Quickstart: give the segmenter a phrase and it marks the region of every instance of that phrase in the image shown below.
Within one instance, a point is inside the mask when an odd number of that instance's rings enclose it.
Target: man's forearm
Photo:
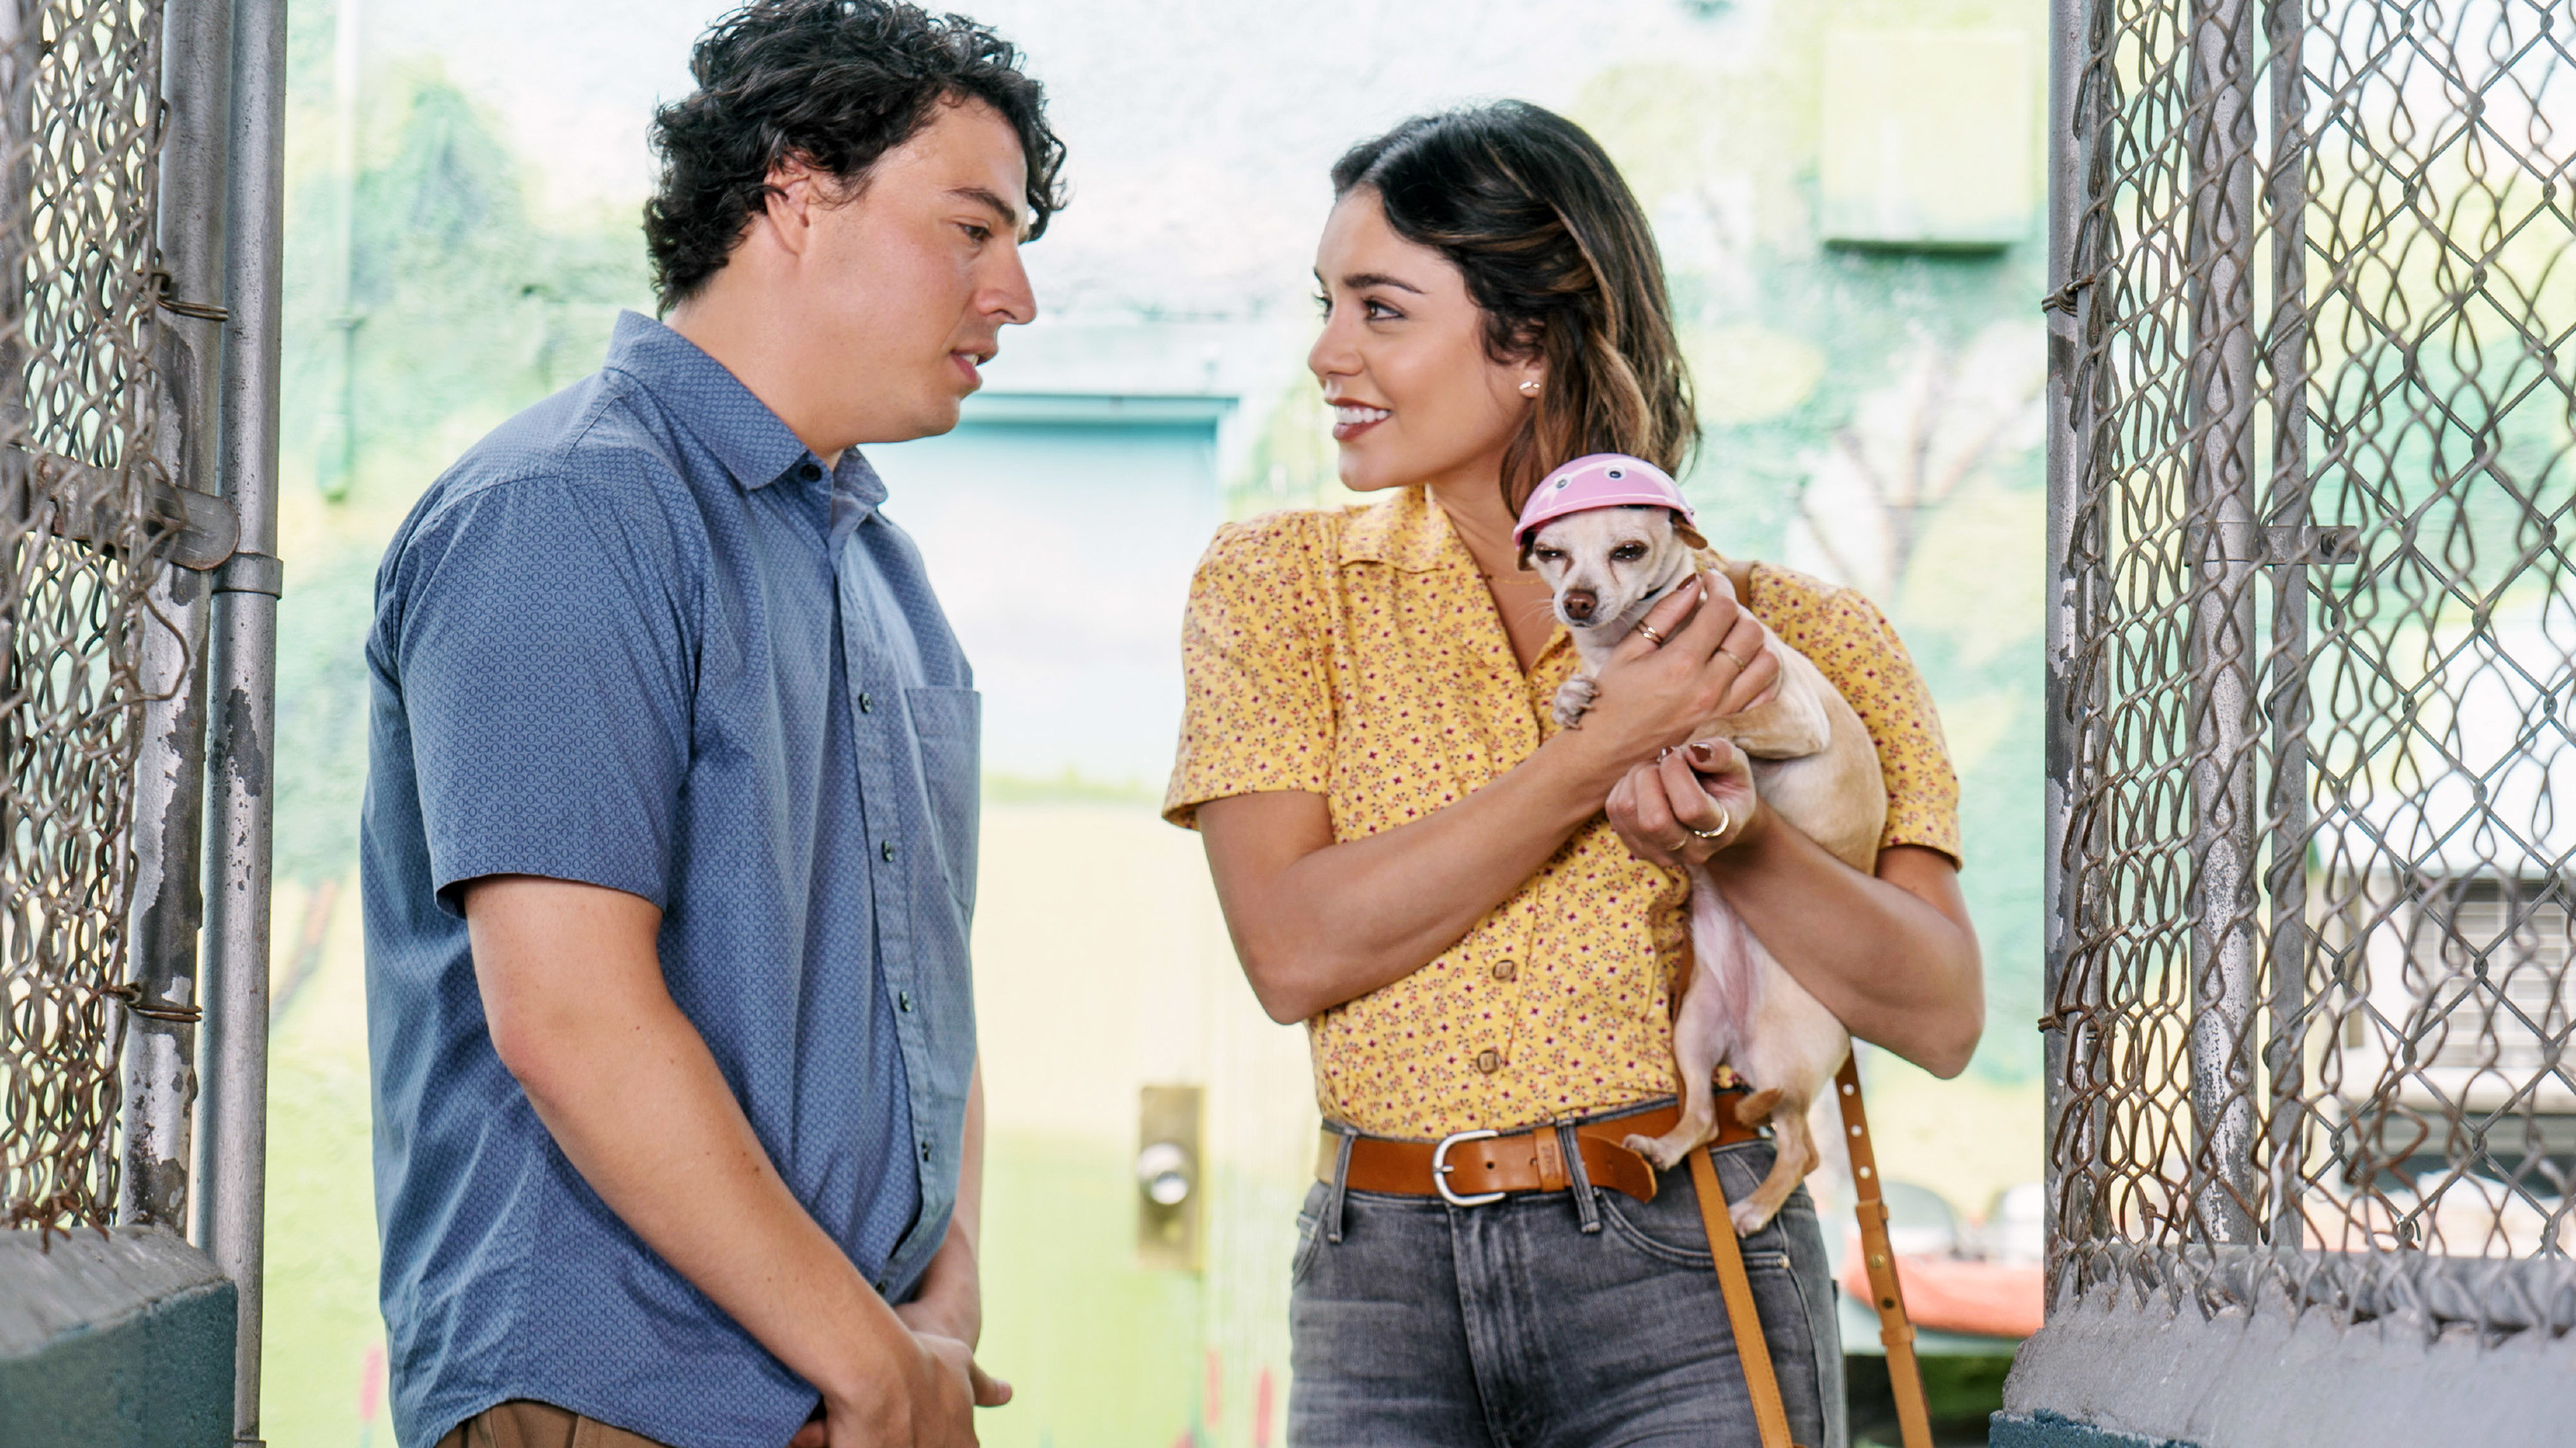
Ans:
[[[700,1035],[663,988],[655,945],[660,913],[635,896],[566,882],[498,878],[474,885],[466,903],[477,976],[494,1045],[563,1153],[601,1199],[657,1253],[802,1378],[843,1404],[885,1403],[900,1413],[927,1385],[930,1368],[917,1341],[783,1183]]]
[[[675,1007],[604,1026],[590,1041],[562,1040],[559,1050],[569,1069],[522,1076],[534,1107],[570,1161],[594,1190],[651,1247],[801,1377],[825,1393],[847,1399],[900,1390],[902,1371],[914,1354],[909,1332],[784,1185],[695,1030]]]

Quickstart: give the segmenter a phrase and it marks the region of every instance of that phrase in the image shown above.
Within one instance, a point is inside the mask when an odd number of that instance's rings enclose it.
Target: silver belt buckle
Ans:
[[[1470,1196],[1461,1196],[1452,1191],[1446,1178],[1455,1169],[1445,1160],[1449,1150],[1459,1143],[1498,1137],[1499,1133],[1493,1130],[1473,1130],[1451,1134],[1436,1145],[1432,1161],[1435,1189],[1448,1204],[1460,1207],[1474,1207],[1503,1199],[1508,1194],[1500,1191]]]

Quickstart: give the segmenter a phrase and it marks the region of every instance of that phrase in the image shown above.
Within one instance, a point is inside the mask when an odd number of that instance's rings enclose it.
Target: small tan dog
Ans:
[[[1735,1108],[1745,1124],[1770,1123],[1777,1153],[1774,1169],[1755,1192],[1729,1209],[1739,1236],[1768,1224],[1806,1174],[1822,1163],[1807,1117],[1850,1050],[1844,1025],[1788,973],[1743,923],[1703,871],[1692,869],[1691,936],[1696,962],[1673,1028],[1684,1096],[1680,1121],[1663,1137],[1630,1136],[1625,1144],[1667,1169],[1708,1139],[1717,1125],[1713,1072],[1722,1060],[1757,1089]],[[1762,700],[1731,716],[1710,720],[1693,739],[1726,738],[1747,755],[1757,793],[1778,815],[1854,868],[1871,871],[1886,812],[1884,784],[1875,748],[1851,706],[1806,657],[1765,628],[1765,645],[1779,665],[1779,683]],[[1554,700],[1555,719],[1575,728],[1595,697],[1594,673],[1657,601],[1699,576],[1702,538],[1672,507],[1624,504],[1558,513],[1522,530],[1522,566],[1536,568],[1553,590],[1555,613],[1571,634],[1582,663]]]

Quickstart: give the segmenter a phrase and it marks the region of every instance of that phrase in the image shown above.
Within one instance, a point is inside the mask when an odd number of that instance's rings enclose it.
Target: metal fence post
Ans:
[[[210,578],[189,568],[170,567],[154,582],[138,671],[146,701],[133,826],[136,885],[127,939],[136,967],[125,1056],[125,1137],[119,1219],[186,1227],[195,1079],[194,1045],[201,1004],[198,952],[206,697],[203,658],[209,619]],[[157,447],[179,487],[202,494],[217,492],[216,396],[220,381],[226,153],[231,65],[229,0],[176,0],[165,13],[161,72],[163,101],[156,244],[163,276],[158,370],[167,389]]]
[[[2567,1045],[2576,987],[2576,558],[2566,273],[2576,248],[2564,181],[2576,159],[2563,2],[2440,7],[2395,0],[2057,0],[2055,45],[2083,41],[2073,95],[2053,108],[2052,357],[2052,565],[2049,869],[2052,1225],[2047,1325],[2021,1348],[2001,1417],[2041,1441],[2237,1442],[2558,1441],[2576,1398],[2550,1347],[2576,1328],[2576,1094]]]
[[[2067,863],[2078,728],[2069,697],[2075,674],[2076,582],[2073,549],[2080,452],[2072,384],[2081,337],[2077,313],[2081,289],[2074,284],[2073,256],[2082,213],[2081,150],[2076,133],[2077,102],[2085,51],[2085,0],[2051,0],[2049,28],[2048,159],[2049,169],[2047,339],[2046,427],[2048,504],[2045,645],[2048,679],[2045,752],[2043,1031],[2045,1109],[2045,1259],[2054,1267],[2068,1246],[2057,1206],[2067,1185],[2058,1144],[2064,1141],[2070,1032],[2078,1027],[2065,993],[2065,974],[2073,922]]]
[[[2264,705],[2272,724],[2266,891],[2270,901],[2268,1030],[2264,1055],[2270,1095],[2265,1117],[2268,1238],[2273,1245],[2294,1248],[2302,1243],[2300,1207],[2303,1167],[2308,935],[2306,872],[2311,820],[2307,763],[2311,719],[2308,622],[2311,520],[2307,441],[2308,321],[2305,274],[2307,186],[2305,35],[2306,0],[2266,0],[2265,21],[2271,84],[2272,146],[2265,186],[2274,311],[2266,340],[2272,411],[2273,457],[2266,520],[2270,537],[2292,539],[2296,551],[2273,559],[2272,631]]]
[[[260,1442],[260,1377],[274,731],[276,610],[283,569],[275,556],[280,354],[279,326],[286,10],[284,0],[239,0],[235,12],[221,428],[223,489],[240,522],[236,551],[215,575],[208,673],[211,703],[206,914],[206,1091],[198,1157],[199,1240],[237,1289],[235,1440],[243,1445]]]
[[[2254,527],[2254,360],[2255,124],[2250,99],[2254,41],[2250,0],[2193,0],[2187,81],[2189,212],[2185,267],[2192,319],[2186,419],[2189,491],[2184,566],[2190,570],[2190,770],[2193,816],[2191,1075],[2196,1157],[2207,1178],[2192,1207],[2208,1241],[2224,1243],[2250,1241],[2254,1120],[2251,1061],[2246,1050],[2258,964],[2253,902],[2255,877],[2254,584],[2261,536]]]

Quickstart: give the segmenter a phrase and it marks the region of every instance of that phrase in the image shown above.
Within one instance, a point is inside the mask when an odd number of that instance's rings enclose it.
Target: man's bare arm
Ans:
[[[660,910],[634,895],[593,885],[505,875],[472,882],[464,897],[476,973],[493,1044],[557,1143],[591,1187],[641,1238],[824,1397],[831,1445],[964,1445],[973,1442],[970,1402],[977,1379],[966,1343],[910,1332],[786,1188],[696,1030],[668,996],[656,947]]]

